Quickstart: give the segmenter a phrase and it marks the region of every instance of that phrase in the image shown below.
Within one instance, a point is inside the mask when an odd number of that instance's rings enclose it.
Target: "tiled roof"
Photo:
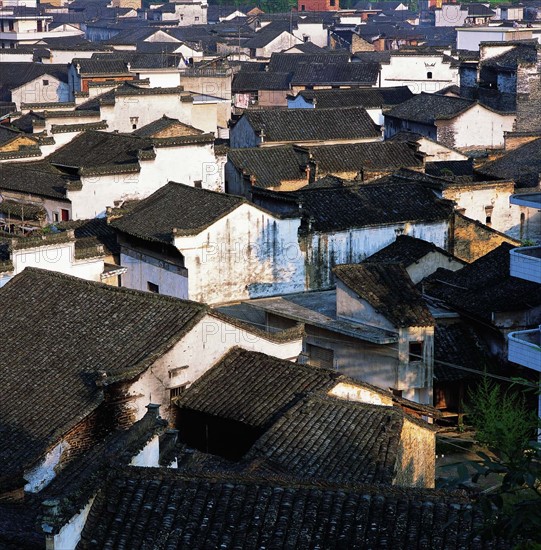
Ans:
[[[428,254],[435,252],[454,259],[458,262],[461,261],[445,250],[430,242],[405,235],[399,235],[394,242],[370,256],[365,262],[374,263],[397,263],[401,265],[405,268],[419,261]]]
[[[349,52],[326,52],[321,54],[305,54],[275,53],[272,54],[268,65],[268,71],[277,72],[293,73],[302,65],[313,64],[348,63],[350,56]]]
[[[308,64],[300,64],[295,71],[291,80],[291,86],[308,85],[361,85],[372,86],[376,84],[380,69],[379,64],[373,63],[329,63],[323,64],[312,63]]]
[[[333,270],[335,276],[360,297],[365,300],[377,311],[392,322],[397,328],[419,326],[434,326],[435,322],[419,291],[414,286],[404,267],[394,264],[363,263],[338,265]]]
[[[273,22],[259,30],[253,37],[243,44],[243,47],[251,49],[263,48],[283,33],[285,32],[289,33],[289,25],[284,22]],[[290,45],[294,45],[294,37]]]
[[[179,407],[237,421],[249,426],[263,429],[267,428],[281,415],[305,395],[312,392],[329,390],[336,384],[341,375],[334,371],[294,363],[260,353],[234,348],[216,364],[190,386],[175,402]],[[221,393],[216,388],[228,388]]]
[[[103,173],[105,171],[112,173],[121,173],[127,171],[140,171],[139,158],[145,153],[151,157],[155,155],[153,147],[150,140],[130,135],[96,131],[85,131],[68,143],[51,154],[47,159],[54,166],[62,167],[77,168],[81,174],[95,172]]]
[[[68,79],[67,72],[67,66],[59,64],[47,64],[24,62],[2,62],[2,69],[0,72],[0,89],[12,90],[47,74],[63,82],[67,83]]]
[[[152,138],[158,133],[169,128],[175,127],[182,128],[182,135],[200,135],[204,133],[203,131],[192,126],[182,123],[178,119],[174,119],[163,115],[162,117],[134,131],[132,134],[136,136]],[[179,132],[176,133],[180,135]]]
[[[393,481],[403,421],[403,413],[393,408],[352,402],[325,396],[311,395],[294,406],[285,414],[257,441],[246,456],[246,460],[263,459],[272,464],[274,469],[295,477],[341,483],[379,483],[391,485]]]
[[[510,276],[510,256],[509,252],[515,246],[504,242],[500,246],[472,263],[455,272],[439,269],[423,281],[425,293],[441,300],[452,307],[486,321],[493,322],[492,313],[499,312],[525,311],[541,305],[541,285]]]
[[[94,219],[68,221],[55,224],[60,231],[66,231],[73,230],[76,241],[75,245],[76,249],[84,246],[88,246],[90,238],[96,244],[100,244],[104,246],[105,252],[111,254],[117,254],[121,251],[117,242],[116,233],[112,227],[110,226],[105,218],[92,218]]]
[[[407,101],[398,105],[386,113],[387,116],[417,122],[428,124],[433,124],[438,120],[445,120],[454,118],[474,105],[476,102],[466,99],[435,94],[422,93],[413,97]]]
[[[481,371],[489,366],[489,355],[472,328],[463,323],[436,325],[434,337],[434,377],[436,382],[450,382],[479,376],[451,365],[458,365],[477,371]]]
[[[516,69],[519,64],[528,64],[537,62],[537,51],[536,46],[538,43],[536,40],[522,44],[517,44],[511,49],[499,55],[481,61],[481,67],[491,67],[495,69]]]
[[[285,180],[299,180],[307,177],[303,167],[308,161],[308,154],[300,151],[290,144],[285,146],[256,148],[228,149],[228,161],[232,163],[238,171],[244,171],[255,178],[254,185],[261,187],[275,187]]]
[[[248,111],[243,115],[257,134],[263,129],[265,136],[265,141],[311,142],[320,140],[380,138],[380,133],[365,109],[358,107],[354,108],[334,109],[299,109]]]
[[[4,396],[0,403],[0,415],[3,421],[1,454],[3,482],[15,481],[22,471],[36,461],[49,446],[96,408],[103,399],[103,392],[95,383],[98,371],[107,372],[107,383],[134,378],[150,366],[158,357],[172,346],[205,314],[206,306],[154,294],[108,286],[57,273],[28,267],[0,290],[0,314],[4,323],[0,360],[3,365],[0,375]]]
[[[16,162],[14,163],[2,163],[0,166],[0,189],[14,191],[56,199],[66,200],[66,188],[73,182],[77,183],[77,179],[64,174],[46,162]]]
[[[127,70],[126,62],[118,58],[113,58],[113,56],[103,56],[103,58],[74,58],[71,63],[77,68],[82,76],[130,76],[130,72]]]
[[[431,222],[449,220],[454,208],[450,202],[441,200],[435,197],[433,192],[419,184],[411,183],[383,184],[375,183],[361,184],[342,189],[317,189],[305,188],[297,192],[279,193],[286,199],[291,198],[300,203],[305,214],[313,220],[312,231],[336,231],[349,229],[355,227],[363,227],[386,224],[420,221]]]
[[[536,139],[528,143],[506,153],[498,159],[487,163],[476,170],[481,174],[489,176],[493,178],[508,179],[512,179],[517,183],[517,187],[537,187],[539,183],[539,175],[541,172],[541,139]]]
[[[422,168],[422,157],[415,148],[405,143],[397,143],[376,141],[366,143],[310,146],[308,149],[313,158],[318,164],[319,173],[345,172],[360,171],[364,170],[387,171],[406,167],[411,168]]]
[[[33,204],[8,200],[3,200],[0,204],[0,214],[4,214],[6,218],[14,217],[27,220],[42,220],[46,219],[46,210],[41,206]]]
[[[467,159],[465,160],[445,161],[431,162],[427,162],[425,169],[427,174],[444,178],[473,178],[473,159]]]
[[[291,73],[272,72],[262,71],[258,72],[254,71],[247,71],[241,70],[234,78],[232,84],[232,93],[266,90],[289,90],[289,83],[291,79]]]
[[[133,210],[121,218],[112,222],[112,226],[121,231],[131,235],[152,241],[171,243],[175,235],[195,235],[242,204],[245,200],[239,197],[192,187],[174,182],[169,182],[133,208]]]
[[[366,109],[373,108],[379,108],[386,106],[396,105],[410,99],[413,95],[408,86],[397,86],[399,87],[379,88],[363,88],[320,90],[304,90],[299,93],[302,97],[311,102],[316,99],[316,108],[348,107],[359,106]]]
[[[128,62],[130,65],[130,69],[149,69],[172,68],[176,68],[183,59],[182,54],[169,53],[166,55],[161,52],[149,53],[134,51],[117,51],[113,53],[96,53],[92,55],[91,60],[97,62],[101,61],[110,62],[120,60],[127,66]]]
[[[125,547],[130,548],[189,548],[193,550],[214,548],[233,549],[279,548],[314,549],[341,548],[409,550],[413,548],[429,548],[433,550],[474,550],[505,549],[507,545],[473,536],[482,521],[482,515],[464,496],[429,490],[401,489],[394,487],[363,486],[355,489],[345,486],[267,481],[237,474],[188,474],[169,469],[132,468],[111,478],[94,503],[78,546],[78,550]]]

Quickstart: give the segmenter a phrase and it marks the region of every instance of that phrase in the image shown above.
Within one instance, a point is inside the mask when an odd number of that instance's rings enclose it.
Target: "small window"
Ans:
[[[201,189],[202,187],[202,180],[195,180],[194,183],[194,187],[197,188]]]
[[[49,84],[49,80],[47,79],[43,79],[43,86],[48,86]]]
[[[486,206],[485,209],[485,216],[486,214],[485,223],[486,225],[490,226],[492,222],[492,220],[493,206]]]
[[[301,5],[301,11],[306,11],[305,5],[303,5],[305,4]]]
[[[58,212],[54,212],[53,215],[53,222],[59,222],[60,218],[59,219],[59,214]]]
[[[172,402],[174,398],[176,398],[180,396],[186,391],[188,384],[184,384],[177,387],[171,388],[170,389],[169,391],[170,395],[170,402]]]
[[[409,342],[409,362],[418,362],[423,360],[423,342]]]
[[[330,6],[333,7],[335,6],[335,0],[330,0]]]
[[[151,282],[147,282],[147,290],[150,292],[159,294],[159,285],[156,284]]]
[[[485,224],[488,226],[491,226],[492,221],[491,220],[492,217],[490,216],[486,216],[485,220]]]
[[[428,73],[427,71],[427,79],[432,79],[433,77],[433,73],[429,71]]]
[[[310,344],[307,344],[307,349],[309,360],[309,364],[313,366],[327,368],[331,369],[334,368],[334,352],[333,350]]]
[[[135,130],[137,129],[137,124],[132,124],[132,129]]]
[[[199,17],[195,17],[194,19],[195,21],[199,21]]]

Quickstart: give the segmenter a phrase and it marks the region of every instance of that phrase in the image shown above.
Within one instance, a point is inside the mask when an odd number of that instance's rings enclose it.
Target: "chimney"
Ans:
[[[146,407],[149,415],[153,415],[155,419],[159,418],[159,413],[160,405],[158,404],[149,403]]]
[[[97,372],[96,379],[95,383],[98,388],[103,388],[106,384],[107,378],[107,374],[105,371],[101,370]]]
[[[58,528],[56,524],[59,518],[59,505],[60,503],[58,499],[48,499],[42,502],[42,515],[41,528],[45,535],[46,544],[45,547],[46,550],[55,550],[54,538]]]

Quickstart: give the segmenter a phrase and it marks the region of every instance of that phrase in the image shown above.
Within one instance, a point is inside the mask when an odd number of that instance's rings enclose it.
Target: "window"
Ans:
[[[335,6],[335,0],[330,0],[330,6],[333,7]]]
[[[43,79],[42,84],[43,82],[43,86],[48,86],[49,84],[49,80],[47,79]]]
[[[521,213],[520,216],[520,237],[521,241],[524,237],[525,221],[525,213]]]
[[[53,215],[53,222],[59,222],[60,218],[59,219],[59,214],[58,212],[54,212]]]
[[[409,342],[409,362],[418,362],[423,360],[423,342]]]
[[[135,130],[137,129],[137,124],[132,124],[132,129]]]
[[[486,206],[485,209],[485,216],[486,216],[485,220],[485,224],[489,226],[491,225],[492,221],[493,206]]]
[[[428,73],[427,71],[427,79],[432,79],[433,77],[433,73],[429,71]]]
[[[69,210],[65,209],[61,209],[61,220],[64,221],[69,221]]]
[[[159,294],[159,285],[156,284],[149,281],[148,283],[147,281],[147,290],[150,292]]]
[[[303,3],[301,6],[301,11],[306,11],[305,5]]]
[[[171,387],[169,391],[170,395],[170,401],[171,403],[174,398],[181,396],[186,390],[188,385],[187,383],[176,387],[172,388]]]
[[[197,188],[201,189],[202,187],[202,180],[195,180],[194,183],[194,187]]]
[[[307,348],[309,364],[313,366],[328,368],[334,368],[334,352],[333,350],[310,344],[307,344]]]
[[[196,22],[199,21],[199,17],[196,16],[194,19]]]

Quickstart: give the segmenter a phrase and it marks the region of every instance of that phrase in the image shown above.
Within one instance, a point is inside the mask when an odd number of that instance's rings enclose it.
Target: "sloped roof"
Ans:
[[[132,135],[149,138],[156,137],[156,135],[162,131],[172,128],[176,128],[177,130],[176,135],[200,135],[204,133],[203,131],[187,124],[181,122],[177,119],[171,118],[164,115],[162,117],[132,132]]]
[[[112,171],[112,173],[120,173],[126,171],[139,171],[139,159],[142,152],[153,157],[155,153],[150,141],[136,136],[89,130],[82,133],[46,158],[53,165],[60,167],[76,168],[85,173],[100,171]]]
[[[2,69],[0,72],[0,88],[11,90],[17,88],[42,76],[47,74],[63,82],[68,83],[68,76],[67,65],[57,64],[45,64],[29,62],[2,62]]]
[[[539,175],[541,172],[541,137],[506,153],[498,159],[485,164],[476,170],[481,174],[500,179],[512,179],[517,183],[517,187],[537,187],[539,182]]]
[[[302,90],[298,94],[308,101],[313,102],[315,98],[316,108],[323,108],[346,107],[360,106],[366,109],[373,108],[379,108],[386,106],[396,105],[405,101],[411,98],[413,94],[407,86],[397,86],[399,87],[379,88],[363,88],[320,90]]]
[[[2,476],[6,482],[13,481],[54,442],[96,408],[103,399],[103,393],[95,384],[98,371],[106,371],[108,382],[131,379],[145,370],[163,353],[175,344],[207,312],[204,305],[149,293],[108,286],[53,272],[28,267],[0,290],[0,315],[5,323],[2,334],[0,383],[4,389],[4,396],[0,403],[2,442],[0,456],[3,466]]]
[[[482,521],[482,514],[462,495],[430,490],[384,488],[366,485],[354,488],[349,485],[294,483],[268,476],[266,480],[235,474],[210,472],[197,474],[168,469],[130,467],[122,473],[115,473],[94,502],[78,546],[82,550],[113,546],[121,541],[129,548],[139,547],[143,538],[147,546],[183,547],[195,550],[213,548],[294,548],[301,550],[312,548],[391,548],[399,550],[424,547],[440,550],[477,549],[482,550],[505,547],[503,543],[474,537]]]
[[[242,70],[234,76],[232,84],[232,93],[265,90],[289,90],[289,83],[291,79],[291,73],[273,72],[261,71],[259,72],[253,71]]]
[[[251,49],[263,48],[278,37],[284,32],[289,33],[289,25],[284,22],[272,22],[255,33],[255,35],[243,44],[243,47]],[[298,41],[292,34],[290,39],[293,41]]]
[[[293,192],[279,192],[280,198],[293,200],[301,204],[304,214],[312,219],[312,230],[325,232],[345,230],[356,227],[365,227],[398,223],[420,221],[431,222],[449,220],[453,210],[452,203],[437,198],[432,191],[419,184],[409,182],[405,183],[387,184],[372,183],[353,185],[346,188],[306,188]]]
[[[306,177],[303,167],[308,161],[308,155],[301,152],[291,145],[286,146],[255,148],[232,149],[228,150],[228,161],[232,163],[238,171],[246,171],[246,174],[255,178],[254,185],[261,187],[275,187],[285,180],[298,180]]]
[[[195,235],[245,202],[243,198],[226,194],[192,187],[174,182],[169,182],[134,207],[132,211],[121,218],[112,222],[112,226],[125,233],[151,241],[167,243],[172,243],[175,235]]]
[[[436,94],[429,94],[424,92],[413,97],[407,101],[398,105],[386,113],[386,116],[417,122],[428,124],[433,124],[438,120],[445,120],[454,118],[468,109],[475,105],[475,101],[455,97]]]
[[[419,291],[414,286],[404,267],[398,264],[388,263],[384,264],[367,262],[360,264],[346,264],[337,266],[332,270],[336,277],[357,294],[361,298],[369,302],[373,308],[393,323],[397,328],[419,326],[434,326],[435,322]]]
[[[269,427],[276,419],[308,393],[330,390],[341,376],[338,372],[306,365],[297,364],[260,353],[234,348],[189,387],[175,402],[180,407],[240,422],[249,426],[264,429]],[[223,392],[216,391],[216,388],[228,388]]]
[[[78,181],[78,178],[64,174],[46,162],[41,161],[37,162],[24,162],[2,163],[0,166],[0,189],[9,190],[56,199],[66,200],[66,188],[71,182]]]
[[[316,63],[304,64],[299,64],[294,73],[291,81],[291,85],[345,85],[349,84],[354,85],[363,85],[372,86],[376,84],[380,69],[379,64],[373,63],[360,63],[328,63],[320,64]]]
[[[529,310],[534,307],[541,305],[541,285],[511,276],[510,271],[510,250],[516,247],[508,243],[504,243],[484,256],[455,272],[439,269],[423,281],[425,293],[439,299],[459,311],[465,312],[489,322],[493,322],[492,314],[496,312],[509,312]]]
[[[131,76],[131,73],[129,72],[125,61],[108,53],[107,56],[87,58],[74,58],[71,64],[78,68],[81,75],[100,76]]]
[[[365,109],[358,107],[353,108],[335,109],[299,109],[277,110],[246,111],[243,116],[257,133],[264,129],[265,141],[274,141],[297,142],[342,139],[354,139],[379,138],[381,134]]]
[[[403,414],[395,408],[357,403],[320,395],[311,395],[295,405],[274,424],[254,445],[246,456],[246,460],[264,460],[270,462],[275,471],[301,478],[350,484],[359,483],[378,483],[391,485],[394,477],[403,420]]]
[[[428,241],[405,235],[399,235],[394,242],[370,256],[365,262],[374,263],[397,263],[406,268],[422,259],[428,254],[436,252],[459,262],[461,261],[445,250]]]
[[[295,72],[299,66],[309,64],[348,63],[351,53],[343,51],[337,51],[335,52],[327,52],[319,54],[303,54],[281,53],[273,53],[268,64],[268,70],[274,72]]]

